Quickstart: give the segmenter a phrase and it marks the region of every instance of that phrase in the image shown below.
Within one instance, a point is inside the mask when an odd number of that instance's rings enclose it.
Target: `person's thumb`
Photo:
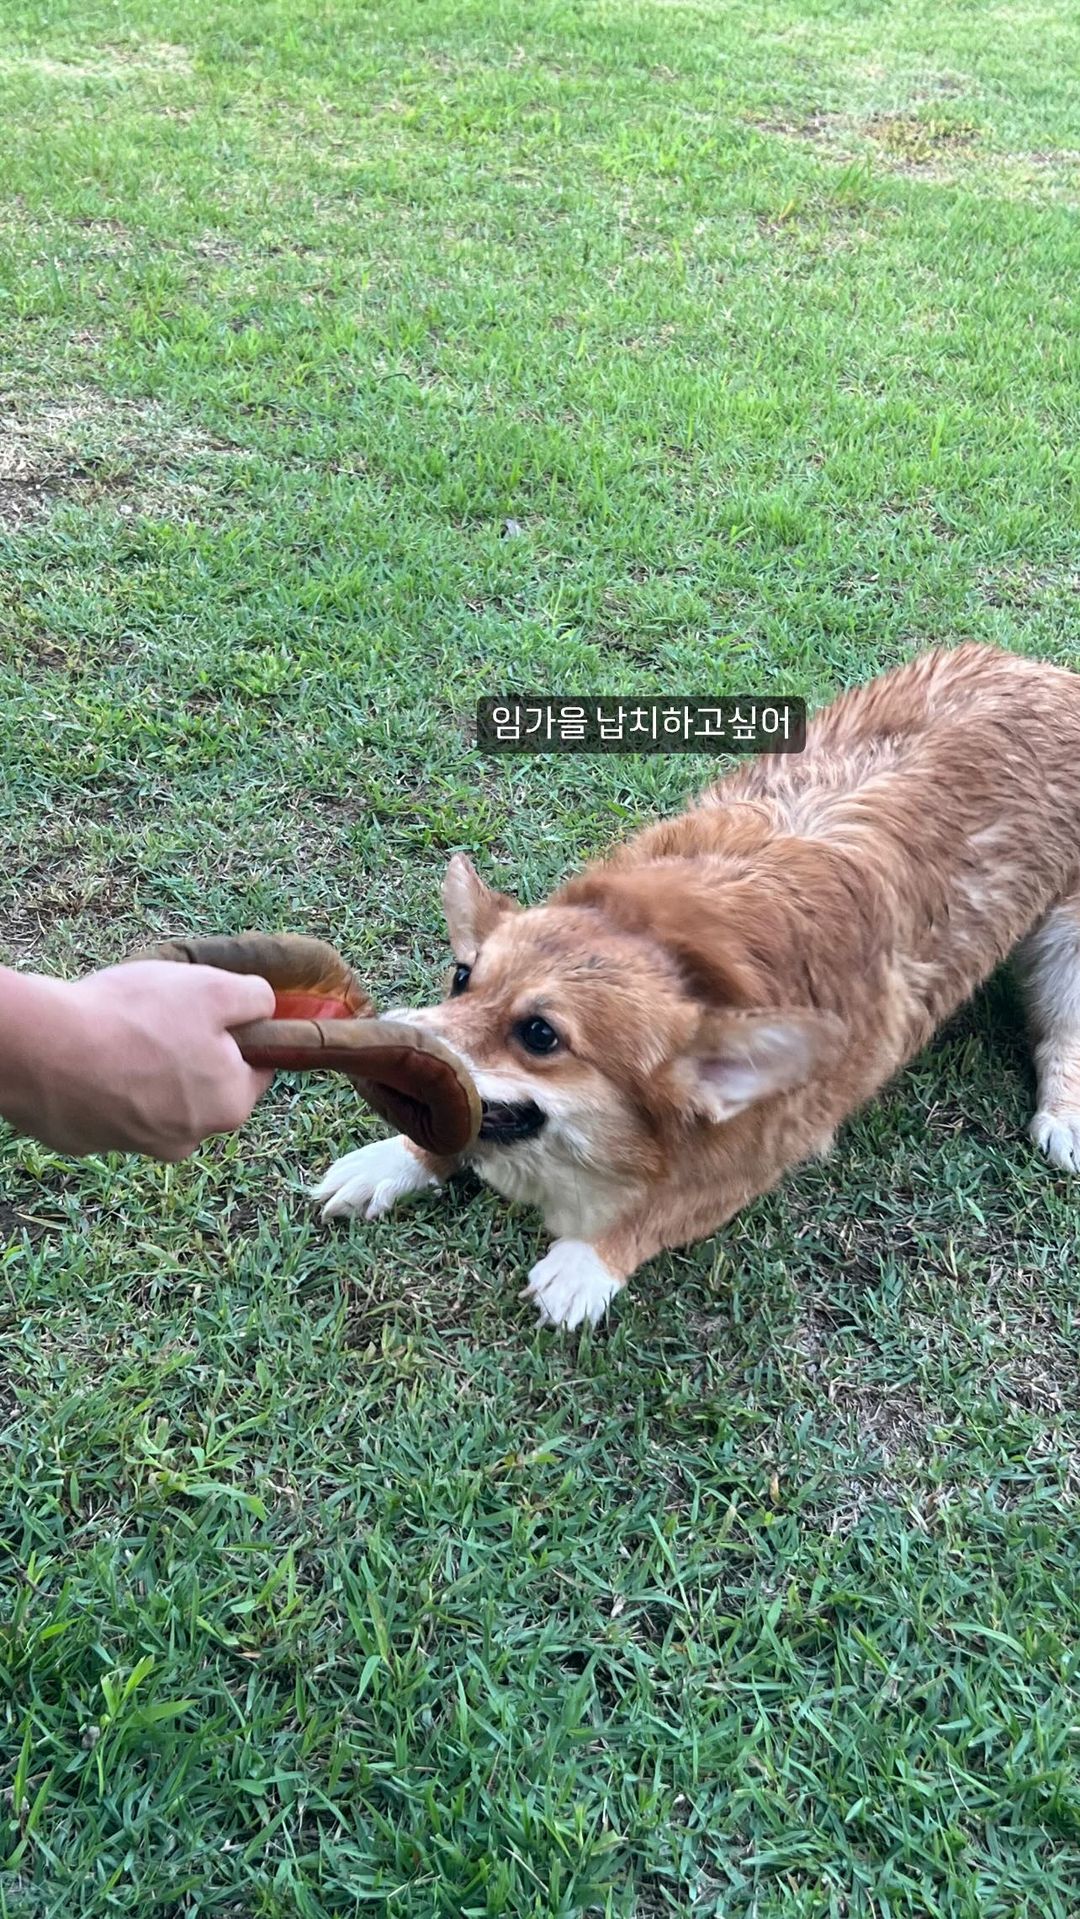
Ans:
[[[267,980],[257,975],[241,975],[209,968],[194,969],[213,974],[219,983],[215,996],[216,1006],[223,1025],[230,1029],[254,1020],[273,1017],[275,1007],[275,991]]]

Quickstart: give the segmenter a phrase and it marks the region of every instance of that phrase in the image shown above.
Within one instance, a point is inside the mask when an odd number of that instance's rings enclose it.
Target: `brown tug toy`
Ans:
[[[480,1099],[466,1068],[437,1037],[404,1022],[378,1019],[372,1002],[345,961],[330,944],[307,936],[250,934],[188,939],[161,943],[131,955],[132,959],[185,962],[266,978],[275,991],[274,1017],[238,1027],[233,1034],[243,1056],[252,1066],[288,1070],[338,1069],[351,1080],[363,1100],[377,1113],[419,1145],[438,1155],[458,1155],[476,1139],[481,1119]]]

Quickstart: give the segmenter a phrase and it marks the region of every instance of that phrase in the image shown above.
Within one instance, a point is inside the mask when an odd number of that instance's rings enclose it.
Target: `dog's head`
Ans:
[[[715,924],[702,924],[696,894],[658,866],[573,880],[550,904],[527,910],[483,882],[467,857],[452,858],[442,891],[455,964],[446,1001],[417,1017],[456,1048],[473,1070],[485,1111],[475,1159],[483,1172],[512,1155],[576,1165],[615,1182],[647,1178],[662,1169],[688,1128],[733,1122],[757,1103],[808,1082],[838,1045],[839,1023],[827,1013],[758,1003],[763,967],[738,936],[723,938]]]

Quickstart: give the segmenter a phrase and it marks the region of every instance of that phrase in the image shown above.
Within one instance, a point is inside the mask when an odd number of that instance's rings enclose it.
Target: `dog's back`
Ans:
[[[912,1051],[1080,878],[1080,676],[979,645],[927,655],[845,695],[810,720],[806,752],[750,761],[711,787],[685,815],[649,828],[565,887],[561,898],[606,905],[628,924],[669,934],[675,918],[698,944],[751,956],[745,1002],[832,1006],[849,1017],[860,998],[879,1003],[884,984],[904,1001],[904,1053]]]

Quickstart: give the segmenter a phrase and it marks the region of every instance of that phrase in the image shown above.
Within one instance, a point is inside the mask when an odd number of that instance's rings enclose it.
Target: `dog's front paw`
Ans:
[[[543,1324],[572,1329],[587,1321],[594,1326],[601,1320],[611,1299],[621,1288],[622,1282],[606,1265],[591,1245],[575,1239],[561,1239],[554,1242],[547,1255],[533,1267],[521,1296],[531,1298],[537,1307]]]
[[[1074,1173],[1080,1172],[1080,1113],[1039,1110],[1030,1123],[1029,1132],[1032,1139],[1052,1165],[1061,1170]]]
[[[322,1204],[321,1218],[362,1215],[368,1220],[375,1220],[390,1211],[397,1203],[439,1184],[402,1135],[390,1139],[376,1142],[345,1155],[332,1164],[320,1183],[309,1191],[309,1197]]]

